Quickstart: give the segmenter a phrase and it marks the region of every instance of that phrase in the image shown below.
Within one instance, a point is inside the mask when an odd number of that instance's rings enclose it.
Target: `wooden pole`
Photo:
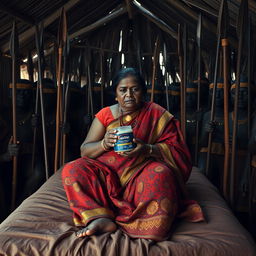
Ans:
[[[46,133],[45,122],[45,118],[44,107],[42,81],[43,76],[41,68],[42,67],[41,58],[42,57],[40,53],[42,49],[42,45],[40,45],[39,38],[39,30],[37,24],[36,27],[36,44],[38,56],[38,79],[37,83],[38,83],[40,100],[41,114],[42,123],[43,137],[44,151],[45,169],[46,179],[50,178],[49,177],[48,158]]]
[[[197,88],[198,86],[197,99],[197,112],[199,113],[201,105],[200,99],[201,93],[201,43],[202,25],[202,16],[200,12],[198,19],[197,30],[197,37],[198,55],[198,75],[197,77],[198,81],[197,81],[198,83]],[[198,163],[198,156],[199,138],[199,120],[197,120],[196,123],[196,131],[195,150],[195,165],[199,164]]]
[[[170,111],[169,100],[168,89],[169,83],[169,79],[167,71],[167,55],[166,44],[164,41],[163,46],[163,55],[165,70],[165,75],[164,73],[165,77],[166,87],[165,86],[166,92],[166,102],[167,110]]]
[[[155,44],[153,59],[153,68],[152,77],[151,94],[151,100],[153,103],[154,99],[155,83],[157,75],[157,66],[159,58],[159,49],[160,39],[158,34]]]
[[[218,21],[217,41],[217,45],[215,62],[214,73],[214,83],[212,97],[211,106],[210,123],[213,123],[215,116],[215,103],[217,84],[218,64],[219,60],[220,46],[221,35],[221,31],[223,24],[222,25],[223,20],[224,0],[222,0],[219,12]],[[212,132],[209,132],[208,139],[208,146],[206,164],[206,175],[209,176],[210,159],[211,155],[212,136]]]
[[[229,111],[228,107],[229,101],[228,103],[229,93],[229,76],[228,69],[229,71],[228,64],[228,39],[223,39],[221,40],[223,51],[223,65],[224,71],[223,69],[224,87],[224,164],[223,181],[222,188],[223,194],[226,199],[228,199],[228,187],[229,167],[229,116]]]
[[[185,22],[183,32],[183,55],[183,77],[184,75],[183,82],[183,96],[182,94],[183,100],[183,115],[182,119],[184,123],[183,124],[184,133],[183,134],[185,142],[186,140],[186,94],[187,80],[187,26]]]
[[[62,87],[61,83],[62,79],[62,58],[63,48],[66,41],[67,36],[66,15],[63,7],[60,19],[58,34],[58,60],[57,81],[57,99],[56,120],[56,133],[55,150],[55,154],[54,169],[55,173],[59,167],[59,152],[63,151],[59,148],[60,144],[60,127],[62,124],[62,108],[63,110],[62,101],[62,92],[61,87]]]
[[[184,115],[185,110],[184,107],[184,75],[184,55],[182,43],[181,28],[180,23],[178,26],[178,47],[179,65],[180,84],[180,93],[181,97],[180,106],[180,113],[181,129],[184,136],[185,134],[185,124]]]
[[[100,54],[100,64],[101,80],[101,98],[100,96],[101,100],[101,108],[103,108],[104,104],[104,97],[105,81],[105,73],[104,69],[105,65],[104,66],[105,60],[105,56],[104,51],[101,51]]]
[[[239,11],[237,32],[239,40],[238,47],[238,53],[236,71],[237,69],[236,80],[235,96],[234,107],[234,117],[233,124],[232,145],[231,163],[230,190],[230,196],[231,206],[234,207],[235,201],[235,193],[236,173],[236,154],[237,142],[236,138],[237,134],[237,123],[238,117],[237,113],[238,107],[238,101],[240,86],[240,80],[241,64],[242,52],[244,40],[243,34],[245,31],[247,23],[246,20],[248,17],[248,0],[242,0],[241,3]]]
[[[19,72],[19,70],[17,70],[17,58],[19,45],[18,44],[18,37],[15,20],[13,23],[13,27],[11,37],[10,46],[10,50],[12,57],[12,114],[13,134],[13,143],[17,145],[17,130],[16,103],[16,92],[17,76],[17,72]],[[17,178],[17,160],[18,162],[17,156],[13,156],[13,163],[12,184],[12,198],[11,207],[13,211],[15,208],[16,202],[16,198]]]

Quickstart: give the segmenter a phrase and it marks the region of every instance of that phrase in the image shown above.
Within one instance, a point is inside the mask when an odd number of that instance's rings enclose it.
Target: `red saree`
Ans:
[[[196,202],[183,200],[186,198],[184,186],[192,169],[190,155],[180,130],[178,121],[174,119],[172,115],[160,106],[154,103],[145,103],[141,110],[128,116],[123,117],[122,123],[133,126],[134,137],[140,139],[146,143],[153,144],[158,146],[162,155],[162,159],[147,158],[142,155],[136,158],[129,158],[121,156],[113,151],[105,152],[96,159],[91,159],[84,157],[76,160],[65,165],[62,172],[63,183],[71,208],[74,213],[74,223],[78,226],[86,226],[90,221],[102,217],[111,218],[127,233],[132,237],[153,239],[158,241],[166,238],[175,217],[179,214],[188,220],[194,222],[203,220],[203,215],[201,209]],[[120,126],[120,119],[115,119],[109,123],[106,129],[111,129]],[[126,123],[126,118],[130,120]]]

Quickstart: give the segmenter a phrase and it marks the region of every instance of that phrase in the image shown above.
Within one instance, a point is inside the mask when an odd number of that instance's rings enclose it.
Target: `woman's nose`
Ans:
[[[128,89],[126,94],[127,96],[131,96],[132,92],[132,90]]]

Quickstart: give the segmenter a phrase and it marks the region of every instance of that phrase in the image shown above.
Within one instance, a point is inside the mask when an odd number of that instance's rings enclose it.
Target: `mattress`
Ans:
[[[32,195],[28,198],[4,221],[0,225],[0,255],[11,256],[32,256],[45,255],[49,256],[64,255],[71,255],[80,256],[91,255],[95,256],[102,255],[130,256],[161,255],[182,256],[180,255],[193,256],[240,256],[256,256],[256,247],[253,239],[250,235],[237,220],[217,190],[197,168],[193,168],[191,176],[187,184],[187,188],[189,193],[189,197],[198,201],[201,205],[206,218],[206,222],[196,223],[189,223],[183,220],[177,220],[173,226],[169,238],[165,241],[159,242],[143,239],[135,239],[131,238],[119,229],[113,233],[107,233],[96,236],[81,238],[76,237],[75,232],[79,229],[73,225],[72,218],[72,213],[69,207],[61,179],[61,169],[57,172]]]

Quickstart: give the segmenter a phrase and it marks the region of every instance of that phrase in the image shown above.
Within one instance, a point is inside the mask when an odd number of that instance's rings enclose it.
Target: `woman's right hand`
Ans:
[[[114,147],[115,143],[117,142],[118,136],[116,135],[117,131],[116,129],[111,129],[107,131],[104,136],[104,143],[108,150],[109,149],[112,147]]]

